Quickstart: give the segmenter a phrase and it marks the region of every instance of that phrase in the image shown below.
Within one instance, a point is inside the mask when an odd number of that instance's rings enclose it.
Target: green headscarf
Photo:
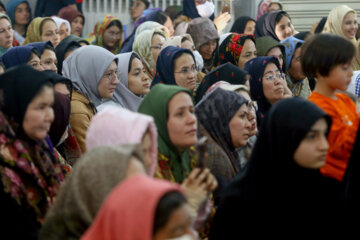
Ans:
[[[279,47],[283,55],[283,69],[285,72],[286,68],[286,57],[285,48],[281,43],[270,36],[266,36],[262,37],[256,38],[256,45],[257,55],[260,56],[266,56],[266,55],[271,49],[275,47]]]
[[[188,93],[191,98],[192,94],[190,90],[175,85],[171,85],[157,84],[146,96],[142,102],[139,108],[138,112],[149,115],[153,117],[158,130],[158,153],[164,155],[170,159],[169,163],[174,176],[177,183],[181,183],[187,176],[191,172],[189,149],[185,150],[182,154],[177,149],[173,144],[170,139],[167,127],[168,113],[168,105],[173,96],[174,96],[178,93],[183,92]]]

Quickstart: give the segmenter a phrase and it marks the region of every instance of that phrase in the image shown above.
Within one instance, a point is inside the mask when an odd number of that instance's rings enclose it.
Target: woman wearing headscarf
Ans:
[[[328,148],[327,136],[331,123],[331,118],[314,104],[300,98],[290,98],[277,103],[270,111],[265,119],[250,160],[246,172],[239,174],[226,190],[225,194],[215,216],[210,235],[210,239],[234,239],[239,234],[238,226],[242,226],[243,230],[253,229],[255,222],[257,227],[266,228],[272,228],[277,234],[282,231],[273,229],[280,224],[285,227],[296,228],[303,223],[304,217],[307,218],[307,223],[314,224],[323,223],[324,220],[336,221],[334,217],[340,208],[340,192],[337,184],[334,180],[321,176],[320,167],[324,165]],[[274,215],[278,216],[280,220],[276,222],[271,221]],[[236,221],[232,221],[233,217],[240,216]],[[313,229],[313,230],[322,232],[322,229]],[[243,234],[250,234],[250,232],[243,232]]]
[[[53,206],[46,215],[45,221],[40,233],[39,239],[53,240],[58,239],[79,239],[91,225],[107,195],[113,190],[117,184],[136,174],[145,174],[144,161],[139,145],[124,145],[122,146],[101,146],[87,152],[81,157],[72,170],[65,183],[62,187]]]
[[[217,31],[213,22],[207,18],[196,18],[189,22],[189,27],[188,25],[187,31],[191,36],[195,44],[195,47],[199,52],[202,56],[204,61],[204,69],[201,70],[206,73],[212,70],[212,69],[216,63],[214,62],[215,60],[216,51],[218,47],[219,36]]]
[[[245,146],[250,135],[251,124],[248,120],[249,111],[248,110],[248,101],[238,93],[224,90],[220,88],[217,88],[202,99],[196,106],[196,115],[199,121],[199,125],[198,138],[206,136],[208,140],[206,145],[208,157],[204,160],[204,165],[210,169],[217,179],[219,186],[214,195],[216,203],[218,202],[221,194],[225,187],[241,170],[240,157],[237,152],[238,148]]]
[[[156,69],[157,59],[159,55],[163,45],[165,43],[166,37],[163,31],[155,29],[150,30],[145,30],[138,34],[139,35],[135,34],[135,40],[133,46],[133,50],[143,59],[148,76],[153,79]]]
[[[217,64],[220,65],[229,62],[237,66],[241,69],[244,68],[245,63],[250,60],[256,57],[257,55],[255,44],[255,40],[253,35],[230,33],[220,44],[217,54]]]
[[[41,18],[42,17],[37,17],[32,20],[27,30],[26,38],[22,45],[26,45],[35,42],[47,41],[51,41],[54,47],[56,48],[60,41],[60,35],[59,35],[57,26],[55,22],[51,17],[47,17]]]
[[[27,29],[28,26],[32,19],[30,6],[28,1],[26,0],[12,0],[8,2],[7,7],[7,14],[11,20],[12,25],[14,30],[14,37],[21,46],[25,40]]]
[[[285,78],[280,66],[278,59],[274,57],[271,56],[267,57],[258,57],[247,62],[244,69],[246,71],[250,74],[250,91],[252,100],[257,102],[258,109],[257,111],[258,127],[260,127],[263,119],[265,115],[271,107],[274,104],[280,100],[288,96],[286,83]]]
[[[264,37],[260,37],[256,38],[256,44],[257,56],[272,56],[277,57],[282,68],[285,73],[286,71],[286,61],[286,57],[285,48],[281,43],[280,41],[276,40],[270,36],[262,36]]]
[[[64,40],[63,39],[71,34],[71,28],[70,24],[68,20],[64,19],[54,16],[51,18],[55,21],[58,28],[59,33],[60,37],[60,41]]]
[[[7,15],[0,13],[0,33],[1,31],[0,40],[0,56],[4,54],[7,50],[13,46],[13,34],[14,32],[12,28],[10,19]]]
[[[189,214],[189,209],[186,198],[179,186],[175,184],[138,175],[118,185],[107,198],[93,224],[81,239],[84,240],[107,239],[140,239],[144,240],[161,239],[184,239],[193,240],[197,239],[194,232],[191,222],[191,217]],[[179,229],[177,232],[169,231],[171,229]],[[139,192],[143,197],[139,198]],[[128,216],[125,220],[124,216]],[[177,215],[176,221],[174,220]]]
[[[54,92],[51,78],[45,73],[38,72],[29,66],[23,65],[9,70],[0,76],[0,88],[3,94],[2,110],[4,114],[1,118],[1,132],[0,173],[1,177],[0,186],[0,196],[3,232],[4,236],[10,236],[15,239],[37,239],[38,232],[48,209],[53,203],[61,185],[64,180],[64,171],[59,161],[54,157],[52,149],[45,140],[53,118],[52,106],[54,99]]]
[[[187,49],[170,46],[162,50],[158,59],[156,67],[156,73],[151,85],[152,87],[159,83],[167,84],[172,85],[177,85],[188,89],[194,91],[198,85],[197,80],[197,73],[195,59],[192,52]]]
[[[40,62],[44,70],[50,70],[56,72],[58,71],[57,66],[57,59],[56,55],[55,50],[51,42],[52,41],[45,41],[43,42],[36,42],[28,44],[26,45],[28,46],[32,46],[36,48],[40,56]]]
[[[119,78],[120,82],[116,89],[112,100],[116,103],[125,108],[136,112],[144,97],[150,90],[151,79],[149,78],[142,62],[139,55],[134,52],[117,54],[118,62],[118,71],[120,74]]]
[[[351,8],[346,5],[340,5],[331,10],[328,16],[322,33],[329,33],[337,35],[345,38],[352,42],[356,47],[357,51],[356,58],[353,65],[354,70],[360,70],[360,57],[358,52],[359,50],[359,44],[357,44],[356,35],[358,28],[357,18],[357,14],[355,10]]]
[[[1,57],[1,61],[4,65],[6,69],[8,69],[12,67],[24,64],[27,64],[39,71],[43,71],[44,70],[42,66],[41,67],[40,57],[36,47],[32,46],[17,46],[19,47],[14,47],[10,49],[4,54]]]
[[[285,47],[286,57],[286,67],[287,71],[286,78],[287,85],[292,92],[294,96],[302,97],[302,98],[306,99],[310,96],[311,92],[309,82],[307,78],[303,72],[300,60],[301,54],[301,47],[304,41],[298,39],[292,36],[280,42]]]
[[[241,34],[251,34],[253,35],[255,31],[256,21],[250,17],[248,16],[243,16],[238,18],[237,18],[233,24],[232,29],[231,27],[230,32]]]
[[[240,84],[245,85],[249,87],[248,75],[247,72],[230,63],[226,63],[217,67],[205,76],[202,83],[199,86],[196,91],[195,99],[195,103],[198,103],[203,97],[211,86],[217,82],[222,81],[223,81],[227,82],[231,84],[238,85]]]
[[[292,25],[290,16],[284,11],[280,10],[276,10],[278,11],[272,11],[262,16],[257,20],[255,33],[255,37],[270,36],[274,38],[275,40],[280,41],[284,40],[285,38],[289,37],[294,34],[294,30]]]
[[[157,165],[157,130],[153,118],[147,115],[134,112],[115,106],[108,106],[102,111],[95,115],[91,121],[86,136],[86,143],[87,151],[103,145],[119,146],[129,144],[140,144],[143,153],[145,169],[149,176],[154,176]],[[119,122],[121,122],[122,127],[119,127]]]
[[[61,9],[60,10],[57,15],[59,17],[63,19],[65,19],[70,22],[71,28],[71,34],[73,34],[79,37],[81,37],[85,23],[85,19],[84,15],[73,7],[69,6],[68,6]]]
[[[71,35],[63,39],[55,49],[55,51],[57,59],[57,64],[58,74],[62,75],[62,70],[63,62],[70,54],[78,48],[82,47],[81,46],[79,42],[82,39],[74,35]]]
[[[108,14],[98,21],[94,27],[94,31],[89,36],[86,40],[93,45],[99,46],[104,48],[115,54],[121,53],[120,52],[122,42],[122,38],[123,28],[121,21],[117,18],[113,16]]]
[[[78,49],[67,58],[63,63],[63,76],[72,80],[74,89],[72,95],[70,122],[79,143],[82,151],[85,152],[85,138],[87,129],[90,121],[96,112],[96,107],[103,103],[103,99],[110,99],[113,95],[116,87],[119,82],[117,75],[117,58],[111,53],[105,49],[97,46],[85,46]]]

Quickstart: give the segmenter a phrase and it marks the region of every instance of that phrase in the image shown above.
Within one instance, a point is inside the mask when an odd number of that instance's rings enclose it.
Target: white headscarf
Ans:
[[[70,24],[68,20],[64,19],[54,16],[52,18],[55,22],[59,30],[61,26],[64,22],[67,26],[68,28],[68,33],[71,34],[71,28]]]

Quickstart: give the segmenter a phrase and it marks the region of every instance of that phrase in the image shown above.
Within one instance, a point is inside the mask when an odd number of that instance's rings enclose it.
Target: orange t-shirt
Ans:
[[[321,173],[325,176],[337,179],[337,180],[342,181],[352,150],[359,124],[359,118],[357,114],[355,103],[346,95],[341,93],[336,93],[337,100],[329,98],[316,92],[314,92],[310,95],[309,100],[314,103],[332,117],[332,124],[328,138],[329,145],[330,145],[325,165],[321,169]]]

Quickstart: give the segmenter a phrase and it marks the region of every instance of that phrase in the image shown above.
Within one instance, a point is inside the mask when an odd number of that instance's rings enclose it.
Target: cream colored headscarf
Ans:
[[[56,25],[56,22],[50,17],[37,17],[32,20],[28,27],[26,35],[26,38],[23,44],[24,45],[34,42],[40,42],[42,41],[41,34],[41,29],[43,22],[49,20],[55,23]]]
[[[185,34],[178,36],[174,36],[166,40],[166,41],[163,47],[161,48],[163,49],[167,47],[168,46],[169,46],[181,47],[182,40],[185,39],[193,43],[194,45],[194,43],[190,34]]]

